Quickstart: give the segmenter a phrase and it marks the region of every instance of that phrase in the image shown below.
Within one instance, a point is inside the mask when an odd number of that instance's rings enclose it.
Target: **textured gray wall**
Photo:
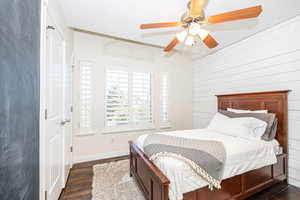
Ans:
[[[39,54],[40,22],[40,0],[0,0],[0,200],[37,200],[39,193],[39,92]]]

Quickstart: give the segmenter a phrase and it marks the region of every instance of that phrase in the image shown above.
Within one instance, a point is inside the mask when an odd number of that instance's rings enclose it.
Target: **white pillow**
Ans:
[[[268,110],[257,110],[253,111],[249,110],[243,110],[237,109],[227,108],[227,112],[228,111],[236,113],[268,113]]]
[[[248,137],[257,139],[261,139],[261,138],[265,132],[268,125],[266,122],[253,117],[244,117],[240,118],[231,118],[234,122],[242,125],[246,127],[249,131],[249,135],[245,136]]]
[[[208,126],[208,129],[211,130],[219,132],[223,134],[230,135],[236,137],[244,138],[249,139],[254,139],[261,140],[261,137],[264,133],[267,127],[267,123],[261,120],[254,118],[251,117],[247,118],[246,117],[240,118],[230,118],[226,116],[219,113],[216,113],[215,115]]]
[[[236,136],[240,134],[238,133],[244,133],[249,131],[244,127],[239,124],[235,124],[234,121],[230,120],[230,118],[226,116],[219,113],[216,113],[215,115],[209,124],[207,128],[210,130],[216,131],[221,133],[233,136]]]

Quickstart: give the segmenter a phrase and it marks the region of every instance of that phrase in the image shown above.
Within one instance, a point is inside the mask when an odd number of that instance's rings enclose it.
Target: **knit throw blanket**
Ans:
[[[187,164],[200,176],[208,183],[211,190],[215,187],[215,188],[220,189],[224,169],[224,165],[226,158],[226,154],[225,149],[222,142],[205,140],[198,140],[185,138],[165,135],[159,134],[152,134],[147,136],[144,143],[144,153],[148,156],[152,162],[161,157],[172,157],[181,160]]]

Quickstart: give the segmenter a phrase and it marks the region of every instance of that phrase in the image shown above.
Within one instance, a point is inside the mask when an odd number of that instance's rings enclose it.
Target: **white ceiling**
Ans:
[[[140,30],[139,25],[143,23],[152,23],[159,22],[178,21],[180,17],[186,10],[187,0],[98,0],[59,0],[64,11],[64,14],[70,27],[81,29],[131,40],[162,46],[166,46],[181,28],[177,28]],[[196,47],[189,48],[179,44],[177,49],[191,52],[193,54],[206,55],[216,50],[224,47],[256,33],[300,14],[300,0],[209,0],[206,9],[206,15],[212,15],[233,10],[259,5],[263,5],[263,13],[256,19],[250,19],[220,24],[210,25],[206,27],[220,44],[216,49],[210,50],[200,42]]]

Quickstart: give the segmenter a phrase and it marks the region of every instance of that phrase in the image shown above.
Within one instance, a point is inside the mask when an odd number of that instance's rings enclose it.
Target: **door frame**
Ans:
[[[39,80],[40,86],[40,105],[39,128],[39,200],[46,200],[47,191],[46,184],[46,145],[46,121],[45,117],[46,103],[46,80],[47,54],[46,56],[47,51],[46,47],[47,25],[47,16],[51,17],[53,24],[63,39],[64,53],[63,64],[66,65],[66,57],[65,59],[66,51],[66,41],[62,29],[55,20],[53,16],[54,16],[48,5],[48,0],[41,0],[40,17],[40,82]],[[73,145],[73,139],[71,139],[72,147]],[[72,165],[72,160],[71,163]]]
[[[71,56],[72,62],[69,66],[66,61],[66,42],[64,42],[64,59],[63,80],[63,89],[62,93],[63,105],[62,107],[63,111],[63,115],[66,113],[64,113],[67,109],[70,113],[70,118],[66,118],[64,115],[62,120],[70,120],[70,123],[69,121],[71,127],[69,127],[71,132],[70,139],[70,146],[64,146],[66,145],[65,140],[66,138],[64,134],[63,141],[63,160],[64,166],[62,176],[63,174],[63,183],[64,187],[67,181],[68,177],[68,176],[73,165],[73,74],[74,66],[73,61],[74,57],[73,53]],[[64,87],[68,84],[66,81],[66,76],[69,76],[70,90],[70,98],[70,107],[65,108],[66,104],[66,87]],[[65,149],[69,150],[70,156],[69,161],[70,167],[68,170],[67,176],[66,177],[65,169],[66,153]],[[63,134],[67,133],[66,132],[66,126],[63,126]]]

